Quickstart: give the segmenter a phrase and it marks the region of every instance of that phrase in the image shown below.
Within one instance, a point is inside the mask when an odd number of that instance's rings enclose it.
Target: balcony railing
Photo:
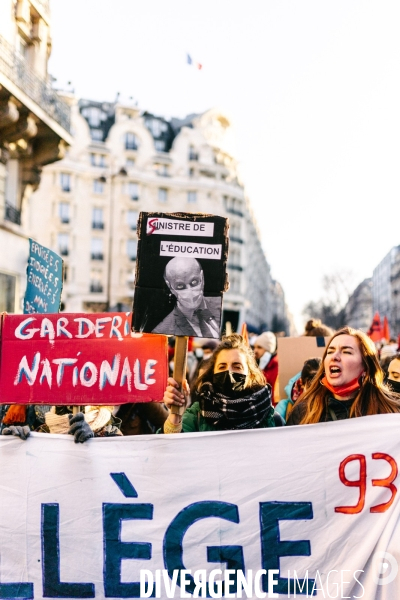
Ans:
[[[242,211],[238,210],[234,208],[226,208],[226,211],[231,214],[241,217],[243,217],[244,216]]]
[[[244,243],[242,238],[241,238],[234,236],[230,236],[230,241],[235,242],[241,244],[243,244]]]
[[[33,72],[27,65],[25,60],[16,53],[12,45],[0,35],[0,71],[4,74],[51,117],[70,134],[70,109],[68,105],[62,101],[51,87],[48,82],[42,79]],[[48,3],[44,2],[42,4],[46,5]]]
[[[104,257],[103,253],[99,252],[92,252],[91,255],[91,259],[94,260],[98,260],[102,261],[104,258]]]
[[[40,5],[47,14],[51,13],[50,12],[49,0],[34,0],[36,3]]]
[[[7,202],[5,204],[5,219],[9,221],[18,225],[21,225],[21,211],[19,210],[15,207]]]
[[[103,230],[104,228],[104,222],[100,222],[94,221],[92,223],[92,228],[94,229]]]
[[[228,268],[232,270],[240,271],[241,272],[243,271],[243,267],[239,265],[235,264],[228,264]]]
[[[66,247],[60,247],[59,250],[59,254],[62,256],[68,256],[69,254],[69,249]]]
[[[100,284],[96,284],[92,283],[90,286],[90,292],[93,293],[102,293],[103,291],[103,286]]]

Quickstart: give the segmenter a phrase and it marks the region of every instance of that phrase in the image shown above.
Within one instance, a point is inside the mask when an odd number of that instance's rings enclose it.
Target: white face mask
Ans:
[[[262,370],[267,366],[270,361],[272,354],[266,351],[260,359],[259,366],[260,370]]]
[[[177,300],[179,306],[183,309],[194,311],[201,305],[203,298],[203,275],[201,272],[201,279],[198,285],[190,288],[186,288],[182,290],[176,290],[171,283],[170,289],[172,293],[176,296]]]

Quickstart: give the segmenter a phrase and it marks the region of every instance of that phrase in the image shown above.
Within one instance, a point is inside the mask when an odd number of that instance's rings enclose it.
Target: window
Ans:
[[[91,243],[91,258],[94,260],[103,260],[104,257],[103,252],[103,240],[99,238],[92,238]]]
[[[90,129],[90,131],[91,139],[94,141],[103,141],[103,131],[100,129]]]
[[[91,271],[90,282],[90,292],[93,293],[102,293],[103,291],[102,276],[102,271],[98,269],[92,269]]]
[[[233,293],[240,293],[240,281],[238,277],[233,275],[231,275],[230,278],[230,288]]]
[[[137,183],[135,182],[128,182],[127,185],[127,194],[130,196],[131,200],[135,201],[139,200],[139,187]]]
[[[98,208],[94,207],[92,213],[92,228],[95,229],[104,229],[103,210],[102,208]]]
[[[137,226],[138,215],[138,211],[128,210],[127,213],[127,221],[129,226],[131,230],[136,230]]]
[[[95,193],[102,194],[104,191],[104,183],[103,181],[99,179],[95,179],[94,181],[93,179],[93,192]]]
[[[103,114],[100,108],[93,106],[88,108],[87,108],[85,112],[85,115],[88,119],[90,126],[95,128],[100,127]]]
[[[155,148],[157,152],[164,152],[165,150],[165,142],[162,140],[155,140]]]
[[[194,169],[192,168],[190,168],[188,173],[189,175],[189,177],[193,177],[195,172],[194,173]]]
[[[59,215],[61,223],[66,223],[66,224],[70,222],[69,211],[69,204],[65,202],[61,202],[59,205]]]
[[[163,188],[159,188],[158,191],[158,201],[164,203],[168,202],[167,201],[167,189]]]
[[[15,297],[16,277],[5,273],[0,273],[0,311],[4,312],[15,313]]]
[[[129,259],[133,261],[136,260],[137,248],[137,241],[135,240],[129,239],[127,242],[127,252]]]
[[[131,132],[127,132],[125,135],[125,149],[128,150],[137,150],[138,146],[137,139],[135,134]]]
[[[66,173],[61,173],[60,176],[60,184],[62,191],[66,192],[70,192],[71,191],[71,187],[70,182],[71,182],[71,178],[70,174]]]
[[[159,164],[158,166],[157,164],[157,174],[160,176],[168,177],[169,176],[168,165],[163,164]]]
[[[128,158],[126,161],[126,166],[128,169],[134,167],[135,165],[135,160],[131,158]]]
[[[192,160],[197,161],[199,158],[198,153],[195,152],[194,146],[191,145],[189,148],[189,160]]]
[[[27,44],[25,40],[19,35],[17,35],[16,44],[17,53],[18,53],[21,58],[26,59],[27,57]]]
[[[196,203],[197,199],[197,195],[196,191],[188,191],[187,195],[187,199],[188,203]]]
[[[153,137],[160,137],[162,133],[162,132],[166,131],[167,127],[166,125],[157,119],[148,119],[147,118],[146,123],[147,128],[151,131]]]
[[[60,255],[63,256],[67,256],[69,253],[69,235],[66,233],[59,233],[57,237],[58,243],[58,250]]]
[[[91,163],[92,166],[101,167],[106,167],[105,155],[101,154],[99,154],[91,153],[90,157]]]

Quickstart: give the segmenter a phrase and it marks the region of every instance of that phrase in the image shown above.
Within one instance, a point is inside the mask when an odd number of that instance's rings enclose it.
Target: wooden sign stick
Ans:
[[[185,380],[186,376],[187,355],[188,349],[188,336],[176,336],[175,341],[175,349],[174,362],[173,377],[180,387],[180,390],[183,394],[183,381]],[[180,406],[172,405],[170,410],[172,414],[183,415],[186,407],[184,406]]]

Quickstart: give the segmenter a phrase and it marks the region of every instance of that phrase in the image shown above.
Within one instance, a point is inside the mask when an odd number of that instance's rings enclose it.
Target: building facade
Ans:
[[[281,289],[276,300],[276,285],[271,278],[270,269],[261,246],[259,233],[250,206],[238,177],[232,146],[232,129],[230,121],[221,111],[214,109],[200,115],[191,115],[184,119],[166,119],[140,110],[135,106],[75,99],[71,108],[74,142],[63,160],[44,168],[41,188],[32,197],[31,223],[37,241],[52,248],[63,256],[66,266],[63,300],[67,312],[131,309],[134,290],[135,266],[137,245],[136,222],[140,211],[169,212],[202,212],[230,217],[230,248],[228,266],[230,289],[224,296],[224,321],[230,321],[234,330],[239,330],[244,321],[255,330],[272,328],[276,309],[285,310],[284,297]]]
[[[0,311],[20,312],[26,284],[26,270],[29,247],[28,239],[30,235],[28,209],[29,197],[39,184],[42,167],[63,157],[65,149],[72,141],[70,133],[70,107],[58,97],[49,83],[47,64],[51,49],[49,0],[3,0],[0,4],[0,244],[4,251],[0,255]]]
[[[373,312],[379,312],[382,319],[386,316],[388,318],[391,335],[397,335],[400,331],[399,325],[400,317],[398,293],[400,289],[400,245],[392,248],[389,252],[373,271],[372,282],[373,304]]]
[[[358,285],[354,291],[349,297],[348,301],[345,307],[345,323],[349,326],[367,332],[371,325],[373,316],[372,299],[372,278],[367,278]]]

